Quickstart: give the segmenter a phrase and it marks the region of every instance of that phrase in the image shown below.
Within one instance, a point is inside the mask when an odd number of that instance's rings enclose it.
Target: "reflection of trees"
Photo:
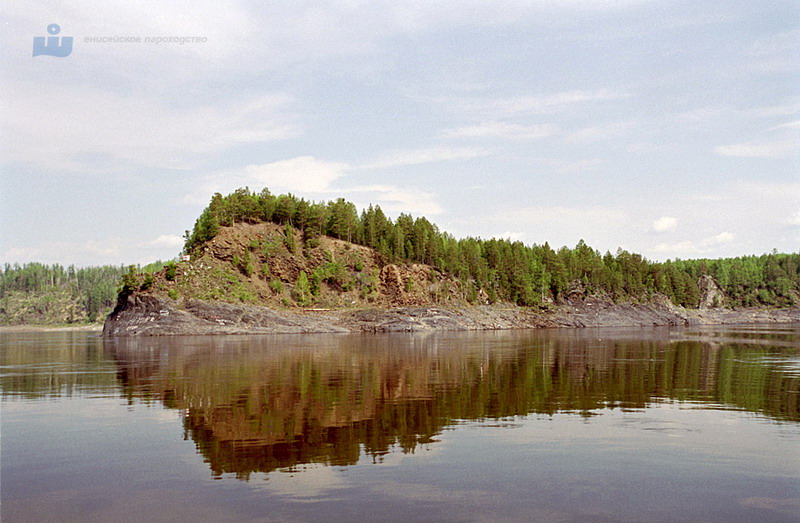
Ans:
[[[214,474],[234,473],[245,479],[253,471],[268,471],[310,462],[344,465],[355,463],[362,451],[377,457],[396,445],[407,452],[458,420],[497,418],[535,413],[573,412],[584,415],[601,408],[642,408],[653,402],[677,400],[742,408],[781,420],[800,421],[800,380],[767,363],[770,357],[787,350],[747,344],[712,344],[696,341],[597,339],[587,333],[523,333],[436,335],[428,337],[359,336],[174,339],[123,339],[107,342],[119,366],[118,376],[128,397],[163,402],[167,407],[185,409],[185,430],[208,461]]]
[[[0,391],[4,397],[13,396],[31,399],[44,397],[77,396],[88,393],[107,392],[115,386],[116,365],[104,355],[102,340],[98,337],[87,337],[86,332],[64,331],[47,332],[0,333]]]

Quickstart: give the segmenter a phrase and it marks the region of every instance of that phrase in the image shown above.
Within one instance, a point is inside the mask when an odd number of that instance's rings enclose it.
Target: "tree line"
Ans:
[[[108,266],[80,267],[32,262],[24,264],[5,264],[0,271],[0,323],[69,323],[92,322],[101,320],[115,304],[123,276],[131,270],[128,266]],[[143,267],[130,266],[138,271],[151,272],[161,269],[164,264],[159,261]]]
[[[251,223],[270,222],[301,230],[306,245],[314,247],[321,234],[374,248],[387,263],[425,263],[456,277],[465,283],[466,299],[474,303],[482,292],[490,302],[504,301],[523,306],[532,306],[565,298],[577,288],[583,293],[605,293],[613,299],[646,299],[657,293],[665,295],[675,303],[688,307],[696,307],[701,297],[700,276],[713,276],[727,296],[726,306],[787,306],[796,304],[800,283],[800,253],[786,254],[772,253],[763,255],[721,259],[678,260],[652,263],[640,255],[621,249],[603,254],[580,241],[574,248],[562,247],[555,251],[548,243],[528,245],[505,239],[455,238],[423,217],[415,218],[403,212],[393,221],[376,205],[370,205],[359,213],[355,205],[341,198],[326,202],[312,202],[291,194],[274,195],[266,188],[257,193],[243,187],[226,196],[216,193],[196,222],[192,231],[186,231],[184,252],[189,254],[218,234],[220,228],[242,222]]]

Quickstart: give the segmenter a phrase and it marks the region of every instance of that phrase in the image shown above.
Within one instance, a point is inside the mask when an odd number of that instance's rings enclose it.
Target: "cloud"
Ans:
[[[735,238],[734,234],[727,232],[722,232],[714,236],[707,240],[707,245],[715,245],[728,243],[732,242]]]
[[[515,232],[507,231],[495,236],[499,239],[505,239],[514,242],[518,241],[525,242],[526,240],[526,234],[523,232]]]
[[[440,133],[439,137],[447,139],[460,138],[497,138],[515,140],[535,140],[551,136],[554,132],[553,126],[547,125],[539,125],[525,126],[495,121],[489,121],[477,125],[445,130]]]
[[[206,205],[214,193],[228,194],[241,187],[250,187],[257,191],[265,187],[276,193],[287,192],[313,194],[324,194],[332,191],[332,183],[344,176],[350,166],[345,163],[320,160],[310,156],[302,156],[268,163],[248,165],[242,168],[208,173],[201,177],[202,182],[193,184],[193,190],[178,200],[183,203],[195,205]]]
[[[166,248],[177,248],[179,249],[183,247],[184,241],[180,236],[174,235],[159,235],[156,239],[141,243],[141,246],[145,247]]]
[[[460,148],[434,147],[432,148],[396,151],[388,153],[374,160],[358,166],[355,168],[362,169],[384,169],[403,166],[474,158],[489,155],[491,150],[483,148]]]
[[[755,70],[768,73],[787,72],[792,72],[800,69],[797,58],[800,53],[800,30],[796,29],[790,31],[773,34],[758,40],[751,47],[747,53],[750,61],[750,67]]]
[[[694,242],[688,240],[672,243],[659,243],[652,249],[654,253],[666,254],[670,257],[688,257],[701,255],[703,252],[700,248],[696,246]]]
[[[796,156],[800,148],[800,143],[796,140],[787,139],[778,141],[766,142],[751,142],[714,147],[714,152],[723,156],[755,158],[783,158]]]
[[[205,206],[215,192],[226,194],[245,185],[256,190],[266,187],[274,193],[290,192],[312,198],[324,198],[333,195],[350,199],[361,208],[374,204],[380,205],[385,212],[405,212],[419,215],[433,215],[442,213],[443,209],[436,201],[436,194],[411,187],[399,187],[389,184],[379,184],[348,187],[342,183],[350,171],[367,167],[354,167],[348,163],[319,160],[309,155],[265,164],[248,166],[240,169],[210,173],[204,176],[202,182],[190,193],[181,198],[182,203]],[[393,161],[386,160],[369,168],[387,168],[397,165],[403,165],[416,159],[415,163],[420,163],[426,159],[432,161],[460,157],[457,149],[437,155],[436,151],[420,152],[416,157],[413,152],[392,157]],[[463,157],[470,157],[465,152]]]
[[[485,114],[493,117],[532,114],[557,114],[590,103],[610,101],[628,97],[627,93],[618,92],[607,90],[572,90],[546,94],[517,96],[489,99],[463,99],[456,101],[455,106],[458,111],[473,114]]]
[[[393,185],[369,185],[342,189],[337,194],[342,195],[352,195],[353,202],[360,208],[366,208],[369,204],[378,205],[389,214],[409,213],[418,217],[441,214],[443,210],[436,200],[435,194],[418,189],[407,187],[400,188]]]
[[[197,168],[214,155],[242,144],[264,143],[291,138],[300,135],[300,127],[288,110],[293,98],[281,93],[266,93],[239,98],[199,102],[172,103],[168,99],[106,91],[91,88],[61,86],[55,91],[52,86],[17,85],[19,93],[5,102],[0,130],[4,137],[4,162],[60,170],[101,172],[135,166],[181,169]]]
[[[1,255],[2,259],[21,263],[33,262],[50,263],[58,263],[68,265],[74,264],[79,266],[101,264],[117,264],[122,263],[121,256],[123,244],[120,238],[109,238],[103,241],[95,240],[87,240],[83,242],[68,242],[62,241],[23,247],[10,247]]]
[[[615,122],[598,126],[594,126],[582,128],[570,134],[567,138],[567,142],[572,143],[586,143],[610,139],[619,136],[635,124],[632,122]]]
[[[564,174],[572,174],[595,170],[601,167],[606,163],[605,160],[598,158],[590,158],[574,161],[551,161],[550,163],[556,167],[556,172]]]
[[[251,165],[246,167],[243,174],[245,179],[260,186],[304,192],[318,193],[327,191],[330,187],[332,182],[343,176],[349,165],[345,163],[322,161],[310,156],[303,156],[261,165]]]
[[[684,257],[689,256],[699,256],[706,255],[712,252],[714,248],[724,244],[728,244],[734,241],[735,237],[732,233],[725,231],[715,235],[698,240],[686,240],[673,243],[659,243],[653,249],[654,252],[668,254],[672,256]]]
[[[657,232],[665,232],[674,230],[677,226],[678,222],[677,218],[672,217],[668,216],[662,216],[662,217],[654,221],[652,225],[652,229]]]

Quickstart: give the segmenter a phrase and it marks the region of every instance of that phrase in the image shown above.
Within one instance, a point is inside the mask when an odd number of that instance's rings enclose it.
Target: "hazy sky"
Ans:
[[[84,1],[6,2],[2,3],[0,157],[0,263],[36,261],[81,265],[139,263],[172,258],[180,252],[183,236],[217,190],[225,194],[244,185],[319,201],[344,197],[360,207],[378,203],[392,218],[401,212],[423,215],[454,236],[506,237],[532,243],[574,247],[580,239],[602,252],[623,248],[656,260],[800,251],[800,1],[435,1],[261,2],[88,0]],[[59,37],[74,37],[69,57],[32,56],[33,40],[54,23],[61,27]],[[154,41],[158,37],[192,37],[192,41]]]

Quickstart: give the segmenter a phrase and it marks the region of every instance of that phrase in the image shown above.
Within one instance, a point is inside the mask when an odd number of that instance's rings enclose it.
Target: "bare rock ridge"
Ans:
[[[668,304],[615,304],[594,301],[554,307],[547,311],[487,305],[448,308],[440,307],[405,307],[325,310],[313,309],[277,310],[262,306],[190,300],[180,306],[174,301],[149,294],[135,294],[128,297],[107,319],[103,331],[104,336],[237,334],[375,332],[413,332],[439,330],[490,330],[527,328],[657,326],[754,323],[800,322],[800,309],[685,309]]]

